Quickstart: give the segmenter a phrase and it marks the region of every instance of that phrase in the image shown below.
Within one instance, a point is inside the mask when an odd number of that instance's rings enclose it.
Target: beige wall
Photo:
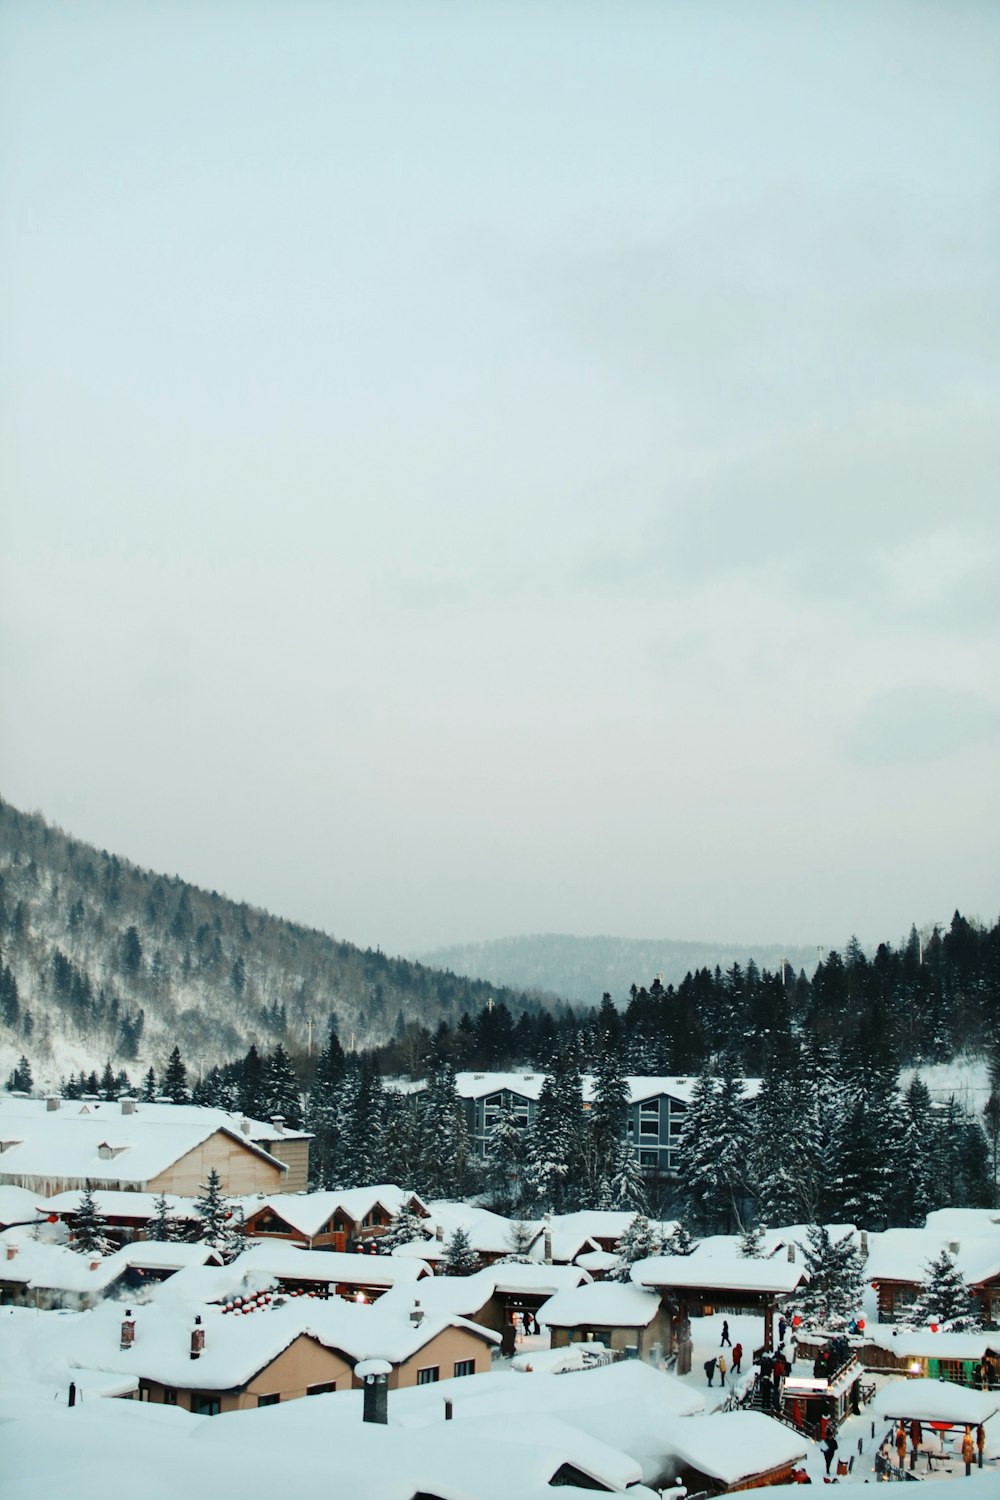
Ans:
[[[291,1140],[275,1139],[262,1143],[264,1149],[281,1161],[289,1168],[284,1176],[281,1191],[290,1193],[304,1191],[308,1189],[308,1165],[309,1143],[308,1139],[295,1139]]]
[[[623,1351],[631,1345],[637,1345],[639,1358],[646,1358],[654,1344],[660,1343],[665,1356],[672,1350],[670,1319],[660,1310],[650,1325],[640,1328],[617,1327],[609,1329],[593,1328],[594,1340],[603,1343],[613,1351]],[[551,1332],[551,1344],[553,1348],[564,1348],[574,1342],[584,1342],[587,1329],[552,1327]]]
[[[203,1394],[219,1398],[221,1411],[226,1412],[257,1407],[259,1396],[278,1393],[283,1401],[307,1396],[307,1387],[336,1381],[338,1390],[352,1388],[352,1368],[339,1353],[326,1348],[304,1333],[252,1379],[245,1388],[237,1391],[218,1391],[204,1390]],[[143,1379],[140,1383],[142,1398],[163,1405],[166,1388],[161,1382]],[[198,1390],[176,1389],[177,1405],[188,1411],[193,1410],[193,1397]]]
[[[488,1373],[491,1365],[491,1344],[464,1329],[450,1327],[438,1334],[408,1360],[400,1364],[389,1378],[388,1383],[390,1389],[413,1386],[418,1383],[418,1372],[421,1368],[438,1366],[440,1380],[453,1378],[455,1362],[475,1360],[475,1374]]]
[[[164,1192],[198,1197],[212,1167],[218,1172],[224,1193],[228,1195],[242,1195],[260,1192],[274,1193],[285,1190],[285,1174],[275,1165],[235,1138],[217,1131],[199,1146],[148,1182],[146,1190],[152,1192]]]

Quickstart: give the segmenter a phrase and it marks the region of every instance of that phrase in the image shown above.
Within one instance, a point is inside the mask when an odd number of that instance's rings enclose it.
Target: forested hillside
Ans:
[[[132,1070],[152,1061],[158,1068],[176,1043],[190,1062],[218,1063],[244,1054],[252,1042],[268,1050],[279,1041],[293,1053],[308,1051],[311,1028],[319,1046],[336,1014],[346,1045],[369,1047],[382,1043],[416,1017],[433,1024],[479,1009],[490,995],[517,1010],[536,1011],[540,997],[503,989],[358,947],[169,876],[155,874],[70,837],[35,814],[26,814],[0,801],[0,1052],[5,1060],[27,1054],[37,1074],[52,1078],[111,1060]]]

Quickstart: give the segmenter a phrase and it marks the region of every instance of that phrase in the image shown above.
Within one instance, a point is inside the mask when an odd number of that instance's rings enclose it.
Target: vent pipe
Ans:
[[[204,1350],[205,1344],[205,1329],[200,1315],[195,1316],[195,1327],[191,1330],[190,1341],[190,1358],[194,1360],[198,1359]]]
[[[794,1241],[788,1244],[787,1251],[787,1259],[789,1264],[794,1264],[796,1260],[796,1250]]]
[[[53,1096],[46,1097],[46,1108],[47,1112],[52,1112],[56,1111],[60,1108],[61,1100],[59,1097]]]
[[[131,1309],[126,1309],[125,1317],[121,1326],[120,1349],[123,1351],[133,1348],[135,1335],[135,1321],[132,1315]]]
[[[419,1299],[415,1299],[414,1306],[410,1313],[410,1322],[413,1327],[419,1327],[423,1320],[425,1315],[424,1311],[421,1306]]]
[[[129,1097],[121,1098],[121,1114],[127,1116],[135,1115],[137,1101],[133,1098]]]

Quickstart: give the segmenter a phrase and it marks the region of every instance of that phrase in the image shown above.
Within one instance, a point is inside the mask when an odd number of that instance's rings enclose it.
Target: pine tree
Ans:
[[[30,1093],[33,1087],[33,1081],[31,1069],[28,1058],[22,1054],[18,1063],[8,1077],[6,1087],[13,1092],[19,1092]]]
[[[182,1241],[186,1238],[187,1228],[185,1222],[171,1215],[165,1193],[161,1192],[154,1201],[154,1216],[148,1221],[147,1232],[148,1239],[160,1242]]]
[[[662,1254],[666,1255],[687,1256],[691,1255],[698,1247],[699,1242],[693,1237],[682,1221],[677,1220],[673,1229],[664,1241]]]
[[[432,1073],[422,1099],[423,1111],[423,1142],[424,1156],[420,1176],[420,1190],[430,1196],[453,1198],[461,1196],[465,1189],[470,1151],[469,1134],[463,1105],[457,1091],[454,1069],[448,1061],[438,1065]]]
[[[103,1255],[110,1253],[114,1247],[106,1232],[108,1224],[98,1210],[91,1182],[87,1180],[73,1221],[71,1247],[80,1254]]]
[[[384,1231],[377,1241],[379,1253],[389,1254],[398,1246],[413,1243],[419,1243],[427,1240],[426,1220],[408,1203],[403,1203],[390,1220]]]
[[[862,1265],[860,1253],[850,1232],[834,1242],[826,1226],[815,1224],[807,1228],[808,1245],[803,1247],[803,1263],[809,1280],[801,1284],[794,1297],[795,1308],[807,1326],[835,1330],[845,1327],[860,1307],[862,1291]]]
[[[268,1119],[279,1115],[290,1128],[299,1129],[303,1119],[301,1095],[298,1082],[287,1053],[280,1042],[268,1058],[265,1067],[265,1087],[266,1097],[265,1106]]]
[[[151,1065],[144,1079],[141,1095],[141,1098],[146,1102],[153,1102],[158,1094],[158,1089],[155,1070]]]
[[[614,1210],[634,1209],[644,1213],[648,1207],[645,1182],[634,1150],[628,1141],[622,1141],[619,1145],[612,1177],[608,1185],[607,1206]]]
[[[624,1063],[620,1047],[621,1021],[609,995],[605,993],[595,1025],[595,1044],[594,1093],[589,1113],[588,1172],[592,1198],[597,1198],[602,1183],[610,1184],[618,1169],[627,1109],[630,1101],[629,1087],[624,1074]]]
[[[536,1232],[530,1224],[523,1220],[519,1220],[512,1223],[507,1235],[507,1241],[510,1252],[500,1257],[500,1263],[530,1263],[531,1259],[529,1252],[536,1237]]]
[[[755,1106],[754,1129],[750,1152],[751,1173],[761,1219],[768,1224],[790,1224],[814,1221],[819,1208],[820,1196],[819,1165],[822,1160],[822,1140],[817,1093],[814,1081],[807,1075],[799,1047],[791,1042],[771,1057]]]
[[[509,1100],[503,1099],[495,1121],[487,1138],[486,1173],[495,1211],[507,1214],[520,1200],[522,1193],[524,1142],[522,1130],[516,1122]]]
[[[256,1047],[252,1044],[244,1059],[238,1089],[238,1109],[244,1116],[254,1119],[260,1119],[267,1111],[267,1082],[265,1066],[261,1059]]]
[[[236,1257],[246,1245],[242,1231],[243,1214],[238,1205],[234,1207],[223,1194],[219,1174],[213,1166],[194,1206],[202,1222],[202,1226],[198,1238],[217,1250],[227,1264]]]
[[[345,1187],[369,1186],[385,1180],[383,1172],[383,1091],[380,1077],[373,1059],[366,1054],[351,1060],[341,1092],[340,1110],[338,1118],[338,1146],[334,1186]]]
[[[537,1199],[557,1213],[569,1207],[578,1193],[582,1164],[582,1102],[580,1076],[574,1063],[557,1053],[550,1073],[544,1080],[539,1096],[534,1123],[527,1144],[526,1175]]]
[[[307,1102],[306,1123],[314,1138],[310,1150],[310,1187],[328,1189],[334,1185],[339,1134],[339,1096],[344,1077],[346,1062],[337,1032],[336,1018],[331,1018],[327,1043],[318,1058],[316,1072]]]
[[[658,1234],[644,1214],[637,1213],[615,1247],[619,1264],[608,1273],[608,1279],[623,1282],[630,1282],[632,1266],[639,1261],[660,1255],[662,1251],[662,1236]]]
[[[474,1273],[478,1268],[479,1263],[477,1253],[472,1249],[467,1231],[461,1226],[457,1226],[446,1243],[445,1248],[444,1274],[452,1276],[467,1276]]]
[[[755,1225],[748,1223],[741,1231],[739,1242],[740,1256],[745,1259],[761,1259],[764,1255],[764,1229],[762,1225]]]
[[[179,1046],[175,1045],[170,1055],[161,1083],[164,1094],[176,1104],[187,1103],[190,1097],[187,1082],[187,1069],[181,1057]]]
[[[907,1209],[907,1221],[913,1225],[922,1225],[928,1213],[939,1205],[935,1151],[936,1143],[931,1098],[928,1088],[917,1072],[904,1096],[902,1142],[902,1156],[906,1163],[910,1193]]]
[[[982,1322],[977,1305],[952,1256],[947,1249],[943,1249],[928,1265],[922,1293],[917,1302],[908,1310],[907,1321],[919,1327],[935,1322],[946,1332],[963,1332],[981,1328]]]

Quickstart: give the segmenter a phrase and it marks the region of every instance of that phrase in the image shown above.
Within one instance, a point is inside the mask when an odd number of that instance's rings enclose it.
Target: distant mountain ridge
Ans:
[[[783,961],[797,971],[804,969],[810,977],[821,955],[817,946],[748,945],[692,942],[670,939],[632,939],[609,936],[584,937],[562,934],[535,934],[439,948],[421,954],[418,961],[459,974],[513,987],[556,993],[575,1004],[597,1005],[606,991],[619,1003],[626,998],[632,984],[649,984],[659,972],[665,985],[681,983],[686,974],[703,968],[727,970],[736,962],[743,968],[752,959],[760,970],[778,971]]]

